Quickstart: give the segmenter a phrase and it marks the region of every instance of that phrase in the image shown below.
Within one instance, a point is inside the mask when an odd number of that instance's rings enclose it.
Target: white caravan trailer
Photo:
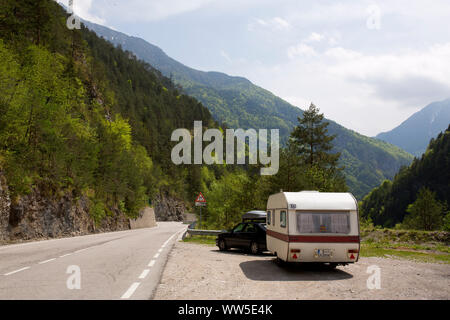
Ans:
[[[358,261],[359,256],[360,242],[358,207],[356,199],[349,193],[332,193],[313,191],[303,191],[301,192],[283,192],[269,196],[267,207],[267,218],[266,222],[267,232],[267,248],[280,259],[287,262],[307,262],[326,263],[333,267]]]

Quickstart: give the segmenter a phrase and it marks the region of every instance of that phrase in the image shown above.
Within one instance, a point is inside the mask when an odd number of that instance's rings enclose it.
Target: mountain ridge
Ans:
[[[416,156],[419,156],[424,153],[430,140],[436,137],[440,132],[444,130],[450,122],[450,98],[444,100],[431,103],[409,117],[398,126],[391,130],[386,132],[379,133],[376,138],[398,146]]]
[[[211,71],[207,72],[196,70],[185,65],[168,56],[162,49],[138,37],[133,37],[87,21],[82,21],[86,26],[97,34],[115,45],[131,52],[139,59],[144,60],[180,86],[185,93],[194,97],[204,104],[211,112],[215,119],[221,123],[233,128],[279,129],[282,143],[286,142],[292,129],[297,125],[297,117],[302,116],[303,111],[278,97],[269,91],[254,84],[246,78],[227,75],[223,73]],[[412,161],[413,156],[401,149],[386,142],[373,138],[367,137],[327,119],[329,123],[329,134],[336,134],[334,152],[341,152],[341,164],[345,166],[344,173],[351,191],[360,198],[386,179],[391,179],[401,166],[407,165]]]

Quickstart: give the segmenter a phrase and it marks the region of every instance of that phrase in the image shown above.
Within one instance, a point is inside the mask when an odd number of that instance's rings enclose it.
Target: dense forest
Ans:
[[[361,204],[361,214],[363,218],[370,219],[375,224],[391,227],[399,223],[398,227],[432,230],[437,229],[449,229],[450,218],[448,213],[450,201],[450,125],[446,130],[430,141],[428,148],[421,158],[415,158],[410,166],[402,168],[392,181],[387,180],[365,197]],[[421,214],[423,222],[418,221]]]
[[[173,84],[150,66],[138,60],[130,53],[116,48],[85,28],[81,30],[70,30],[66,27],[67,13],[53,1],[2,1],[0,10],[0,166],[5,172],[12,198],[16,200],[36,187],[52,195],[68,192],[78,195],[88,195],[92,203],[91,213],[95,219],[100,219],[113,207],[119,208],[130,216],[134,216],[158,191],[171,193],[182,199],[190,198],[198,189],[200,168],[176,167],[170,160],[170,134],[175,128],[192,127],[193,120],[202,120],[205,126],[216,126],[208,110],[193,98],[180,94]]]
[[[57,197],[69,193],[76,197],[88,197],[90,201],[90,214],[95,221],[100,221],[114,208],[132,218],[157,195],[162,193],[181,200],[190,208],[197,192],[202,191],[210,203],[204,213],[209,226],[228,227],[240,220],[242,212],[255,208],[264,209],[268,195],[280,190],[293,191],[316,189],[323,191],[346,190],[345,182],[337,165],[339,154],[332,154],[334,136],[328,134],[328,124],[314,105],[305,118],[299,118],[299,127],[293,131],[288,148],[281,151],[281,168],[276,176],[261,176],[259,165],[173,165],[170,156],[175,142],[171,142],[171,133],[178,128],[192,128],[194,120],[201,120],[205,129],[212,127],[220,128],[203,105],[193,98],[183,94],[178,87],[151,66],[139,60],[131,53],[115,47],[86,28],[70,30],[66,27],[67,13],[52,0],[24,1],[3,0],[0,15],[0,170],[5,173],[12,201],[17,201],[23,196],[37,189],[49,197]],[[302,127],[316,128],[313,141],[304,140],[309,136]],[[309,143],[314,152],[307,156],[300,146]]]

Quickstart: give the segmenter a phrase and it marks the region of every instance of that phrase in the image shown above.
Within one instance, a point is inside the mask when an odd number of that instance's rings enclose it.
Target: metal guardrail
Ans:
[[[220,230],[208,230],[192,229],[188,228],[187,231],[190,235],[217,235],[224,232],[226,231]]]

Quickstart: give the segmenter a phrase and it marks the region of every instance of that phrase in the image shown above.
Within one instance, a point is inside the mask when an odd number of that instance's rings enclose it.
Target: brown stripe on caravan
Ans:
[[[317,235],[306,236],[304,235],[288,235],[273,231],[274,230],[267,230],[267,235],[271,236],[280,240],[287,242],[294,242],[317,243],[360,243],[360,236],[339,236]]]

